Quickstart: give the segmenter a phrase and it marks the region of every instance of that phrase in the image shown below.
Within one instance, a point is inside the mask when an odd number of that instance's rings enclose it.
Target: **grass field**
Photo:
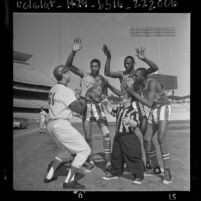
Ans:
[[[84,177],[80,179],[80,183],[85,184],[86,188],[85,191],[190,191],[190,121],[172,121],[169,128],[167,139],[171,156],[171,165],[173,178],[173,182],[171,184],[167,185],[161,183],[159,178],[155,176],[146,177],[141,185],[133,185],[131,176],[125,176],[121,177],[117,180],[106,181],[102,180],[102,176],[104,176],[103,168],[104,168],[103,154],[102,137],[95,123],[92,130],[93,136],[93,142],[96,164],[95,169],[90,173],[85,173]],[[48,184],[43,183],[43,180],[46,175],[47,164],[52,160],[56,151],[56,146],[50,137],[46,134],[40,134],[39,129],[37,125],[32,125],[26,129],[13,131],[13,190],[46,191],[66,191],[62,187],[65,177],[61,176],[55,181]],[[82,124],[73,124],[79,131],[83,134]],[[110,124],[110,128],[112,140],[114,136],[114,124]],[[159,145],[156,142],[157,148],[159,152]],[[140,132],[138,137],[142,140]],[[162,167],[161,157],[159,161]],[[154,138],[155,142],[156,138]]]

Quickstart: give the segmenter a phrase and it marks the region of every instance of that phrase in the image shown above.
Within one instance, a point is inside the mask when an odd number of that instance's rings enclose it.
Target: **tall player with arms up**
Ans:
[[[88,89],[86,93],[87,94],[83,94],[83,89],[81,93],[81,98],[85,99],[87,103],[87,106],[83,116],[83,126],[86,140],[92,149],[92,135],[91,131],[92,121],[95,121],[98,125],[100,129],[103,136],[103,145],[105,156],[105,171],[108,171],[111,166],[111,141],[110,132],[108,128],[108,124],[105,113],[104,114],[103,106],[101,102],[106,98],[107,94],[107,88],[111,89],[114,93],[119,93],[120,91],[111,86],[108,82],[103,76],[99,74],[100,68],[100,61],[97,59],[92,59],[90,63],[90,73],[86,73],[82,71],[78,68],[72,65],[73,60],[76,53],[78,51],[82,48],[81,41],[79,38],[75,38],[72,51],[68,57],[66,66],[67,65],[72,72],[77,75],[81,78],[81,87]],[[94,167],[93,153],[92,152],[88,160],[89,164],[87,168],[88,171],[91,171]]]
[[[108,45],[104,45],[102,49],[104,53],[107,58],[106,60],[104,72],[105,76],[107,76],[113,78],[118,78],[120,82],[121,91],[124,92],[126,91],[126,86],[132,87],[136,89],[138,89],[138,84],[135,84],[135,61],[133,56],[129,56],[125,57],[124,62],[124,66],[125,70],[123,71],[111,71],[110,69],[111,55],[110,51],[107,46]],[[149,161],[147,157],[145,174],[149,175],[154,174],[161,174],[161,170],[159,166],[155,144],[151,140],[151,151],[148,153],[150,154]],[[140,130],[143,136],[144,136],[147,119],[150,109],[143,105],[138,101],[136,100],[137,99],[133,100],[133,106],[140,108],[138,110],[140,114]],[[150,74],[157,71],[158,67],[155,63],[148,59],[145,55],[145,49],[141,47],[136,49],[136,56],[141,60],[145,62],[149,67],[147,70],[147,74]]]

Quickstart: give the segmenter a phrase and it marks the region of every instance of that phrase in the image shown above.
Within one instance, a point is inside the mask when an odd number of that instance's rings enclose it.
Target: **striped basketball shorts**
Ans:
[[[152,123],[151,124],[153,123],[156,124],[160,121],[166,120],[170,120],[171,112],[171,108],[170,104],[165,104],[167,105],[163,105],[159,107],[151,109],[150,113],[148,117],[148,123]]]
[[[87,103],[86,114],[86,120],[88,121],[92,121],[94,120],[98,122],[102,122],[106,125],[108,125],[108,124],[105,113],[104,114],[103,105],[100,103]]]

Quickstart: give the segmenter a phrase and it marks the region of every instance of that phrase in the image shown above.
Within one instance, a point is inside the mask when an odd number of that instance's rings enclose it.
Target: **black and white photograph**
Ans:
[[[45,13],[13,12],[13,190],[18,191],[131,191],[190,191],[191,187],[190,166],[190,67],[190,41],[191,13],[185,13],[66,13]]]

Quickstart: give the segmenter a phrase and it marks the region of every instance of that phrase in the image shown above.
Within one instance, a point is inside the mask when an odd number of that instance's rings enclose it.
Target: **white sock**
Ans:
[[[65,183],[68,183],[72,181],[74,181],[74,177],[75,175],[71,178],[71,180],[70,180],[70,177],[71,177],[71,169],[69,171],[67,177],[66,176]],[[70,181],[69,180],[70,180]]]
[[[46,177],[47,179],[51,179],[53,177],[54,171],[53,167],[51,167]]]

